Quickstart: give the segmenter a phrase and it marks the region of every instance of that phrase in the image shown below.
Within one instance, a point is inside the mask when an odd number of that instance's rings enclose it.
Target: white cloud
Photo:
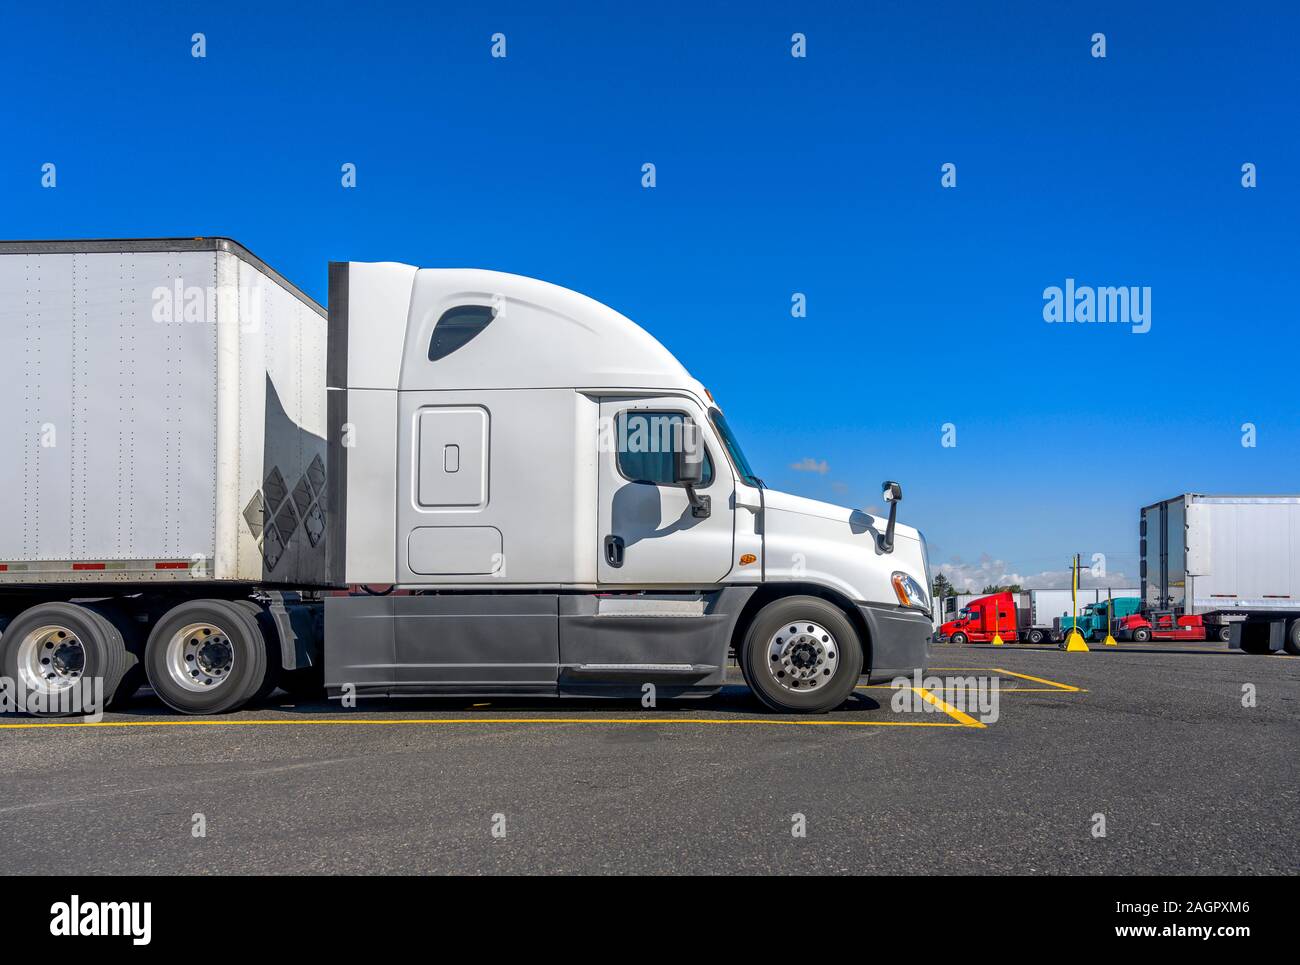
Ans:
[[[1042,589],[1069,588],[1072,582],[1069,569],[1039,571],[1034,573],[1022,573],[1004,561],[983,553],[977,562],[968,563],[955,556],[949,562],[935,564],[935,573],[941,573],[962,593],[978,593],[987,585],[1006,585],[1017,584],[1024,588]],[[1081,570],[1080,588],[1100,588],[1138,586],[1138,581],[1119,571],[1109,571],[1105,577],[1093,577],[1086,567]]]
[[[796,471],[803,472],[812,472],[824,475],[828,473],[829,469],[827,461],[823,459],[819,461],[812,457],[806,457],[798,462],[790,464],[790,468]]]

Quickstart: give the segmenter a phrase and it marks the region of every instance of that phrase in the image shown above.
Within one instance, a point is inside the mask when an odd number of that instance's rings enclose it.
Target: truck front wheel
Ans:
[[[201,600],[180,604],[169,611],[155,624],[146,646],[145,663],[148,679],[155,692],[169,707],[186,714],[213,714],[234,711],[248,701],[266,683],[268,671],[267,645],[253,613],[237,602],[222,600]]]
[[[967,635],[959,631],[954,633],[950,639],[951,643],[958,646],[963,646],[968,643],[968,639]]]
[[[795,596],[772,601],[759,612],[748,629],[742,651],[741,667],[746,680],[757,697],[769,708],[783,712],[821,713],[835,709],[853,693],[862,670],[863,654],[859,638],[851,622],[839,608],[817,597]]]
[[[1151,636],[1151,631],[1145,627],[1140,627],[1132,630],[1132,637],[1133,641],[1141,643],[1149,641]]]

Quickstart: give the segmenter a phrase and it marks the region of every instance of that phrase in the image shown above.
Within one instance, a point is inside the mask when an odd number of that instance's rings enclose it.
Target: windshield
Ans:
[[[733,464],[745,483],[751,486],[758,486],[759,482],[745,457],[735,436],[720,410],[715,408],[710,410],[710,417],[716,429],[720,436]]]

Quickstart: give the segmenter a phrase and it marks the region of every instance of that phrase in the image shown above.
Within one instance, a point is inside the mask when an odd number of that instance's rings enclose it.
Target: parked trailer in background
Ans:
[[[1182,617],[1198,616],[1208,636],[1229,640],[1231,647],[1253,652],[1300,651],[1300,495],[1249,496],[1187,494],[1144,507],[1140,514],[1140,567],[1143,614],[1155,627],[1168,618],[1185,626]]]
[[[81,712],[64,700],[95,680],[104,686],[100,709],[145,680],[166,704],[187,714],[228,712],[275,688],[340,695],[559,696],[708,696],[723,686],[731,650],[756,696],[775,710],[818,712],[841,704],[864,676],[874,682],[923,671],[931,632],[928,563],[922,535],[897,520],[901,486],[884,484],[887,518],[769,490],[753,473],[713,396],[649,333],[614,310],[571,290],[503,272],[343,262],[330,264],[328,312],[239,245],[223,238],[0,243],[0,487],[0,697],[20,692],[28,712]]]

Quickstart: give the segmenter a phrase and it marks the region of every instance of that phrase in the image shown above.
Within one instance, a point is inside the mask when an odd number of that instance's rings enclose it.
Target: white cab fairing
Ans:
[[[585,296],[535,279],[472,269],[413,269],[403,265],[350,263],[339,267],[347,273],[345,310],[331,309],[346,324],[330,336],[346,346],[346,366],[332,367],[331,390],[346,394],[351,443],[346,455],[344,582],[456,588],[695,589],[732,583],[799,582],[824,586],[857,603],[897,604],[890,577],[898,570],[927,586],[923,542],[913,528],[898,525],[892,553],[880,549],[886,521],[864,513],[758,488],[735,467],[712,420],[713,402],[701,384],[648,332],[615,311]],[[696,491],[712,506],[705,514],[672,479],[672,460],[628,461],[601,443],[621,421],[647,412],[678,414],[700,427],[711,475]]]

